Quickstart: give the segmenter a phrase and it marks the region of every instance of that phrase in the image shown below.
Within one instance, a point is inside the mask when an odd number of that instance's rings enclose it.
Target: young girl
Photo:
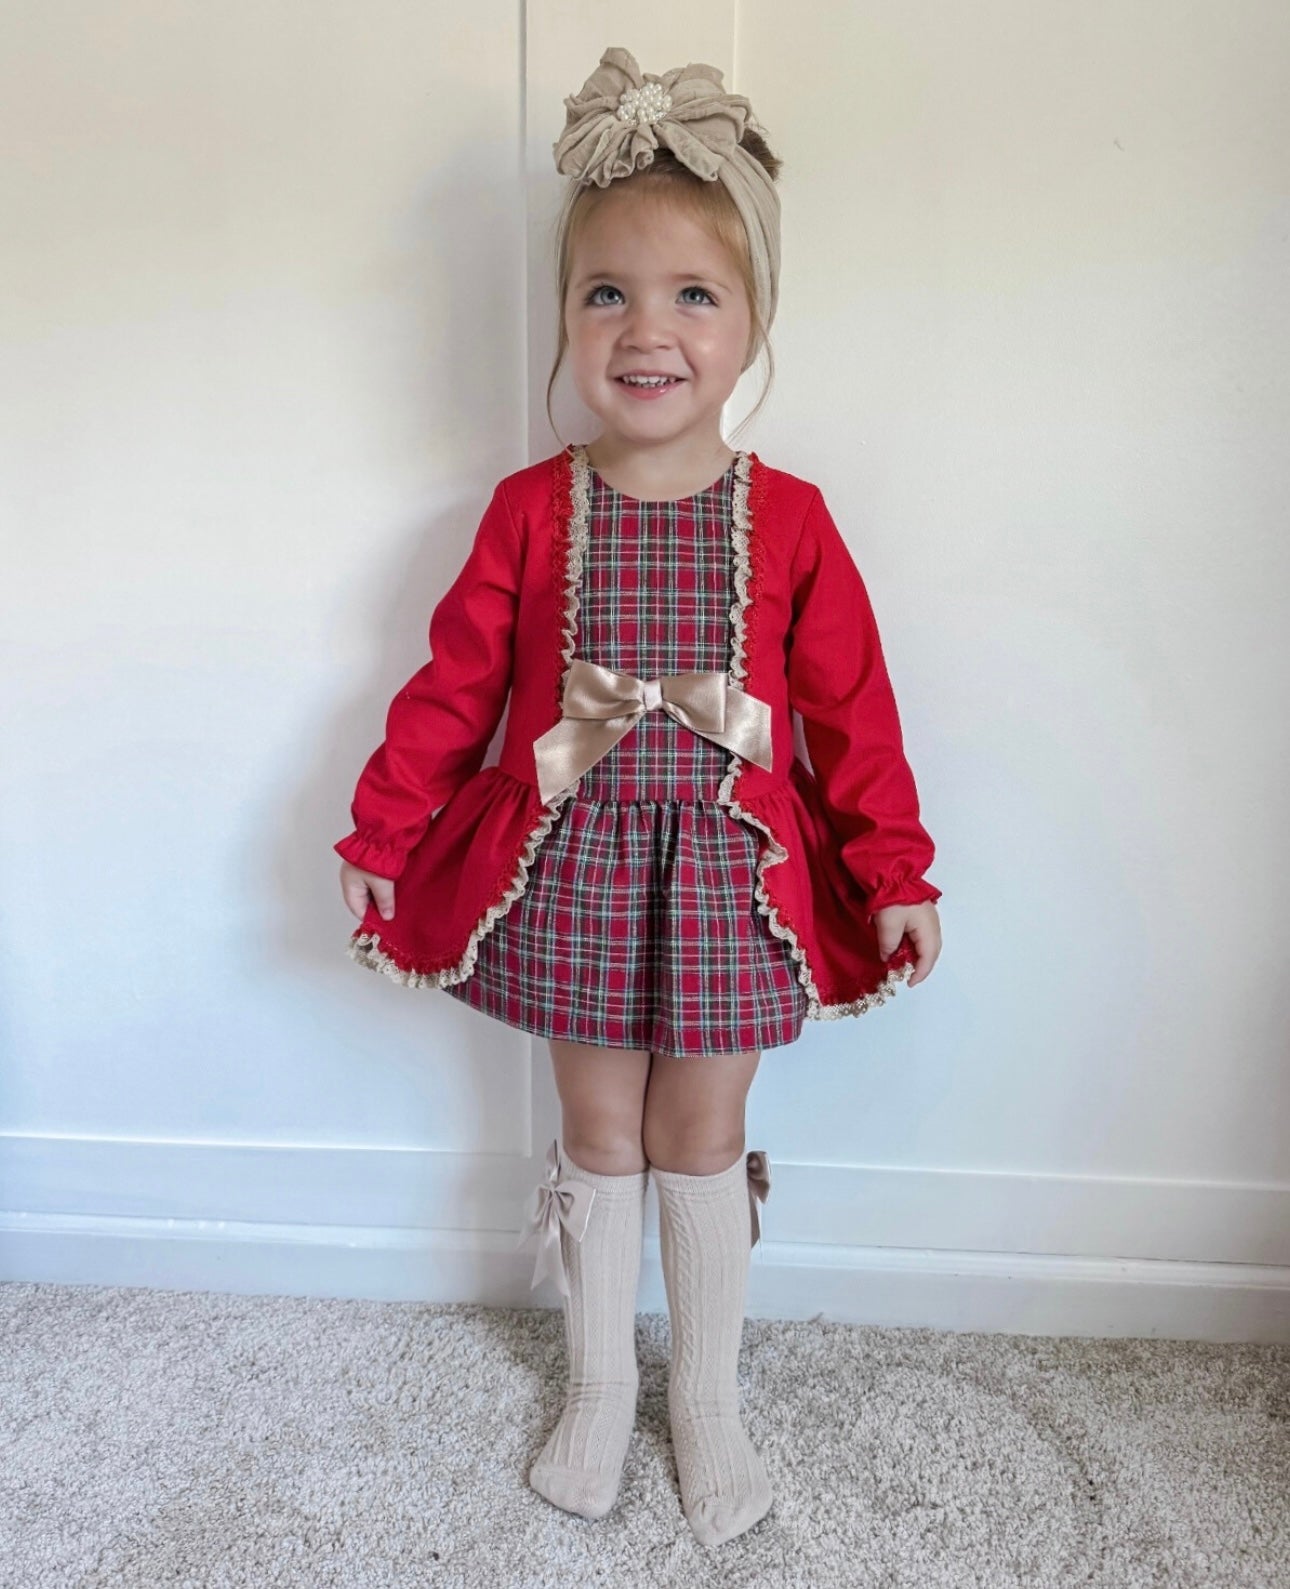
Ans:
[[[437,987],[505,1023],[548,1038],[562,1107],[563,1153],[553,1141],[524,1233],[562,1294],[570,1378],[564,1408],[528,1478],[549,1502],[585,1517],[603,1517],[617,1497],[639,1386],[633,1327],[648,1174],[659,1190],[661,1255],[672,1333],[667,1404],[683,1510],[696,1538],[712,1546],[750,1529],[772,1506],[767,1470],[740,1421],[737,1375],[750,1251],[770,1181],[766,1154],[745,1151],[745,1100],[763,1049],[795,1042],[805,1021],[858,1015],[929,974],[941,947],[931,857],[872,610],[858,570],[816,487],[722,440],[722,407],[764,346],[776,308],[779,254],[778,167],[745,98],[723,92],[719,71],[701,63],[645,76],[626,49],[610,48],[568,110],[555,164],[570,179],[558,235],[559,369],[564,356],[599,434],[503,479],[495,488],[464,566],[430,618],[430,659],[398,694],[353,798],[354,831],[340,842],[342,895],[360,922],[347,947],[352,958],[411,987]],[[481,766],[510,694],[500,763]],[[811,770],[794,753],[792,712],[800,714]]]

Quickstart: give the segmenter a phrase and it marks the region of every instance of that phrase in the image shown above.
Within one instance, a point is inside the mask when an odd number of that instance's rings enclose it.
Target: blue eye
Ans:
[[[607,306],[599,299],[598,295],[603,292],[619,293],[619,289],[608,283],[600,283],[590,291],[584,301],[589,306]],[[716,303],[709,290],[696,285],[682,289],[682,293],[700,293],[705,301],[711,303]]]

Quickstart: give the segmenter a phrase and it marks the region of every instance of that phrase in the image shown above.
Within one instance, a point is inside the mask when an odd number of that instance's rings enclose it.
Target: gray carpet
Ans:
[[[393,1589],[696,1586],[872,1586],[876,1589],[1137,1589],[1282,1589],[1290,1584],[1290,1347],[998,1336],[746,1319],[740,1369],[742,1409],[777,1490],[773,1512],[748,1533],[715,1549],[698,1545],[682,1516],[666,1422],[667,1315],[638,1315],[641,1403],[617,1508],[600,1522],[568,1516],[530,1490],[525,1476],[562,1404],[564,1351],[561,1315],[550,1310],[263,1297],[10,1282],[0,1286],[0,1583],[7,1589],[160,1589]]]

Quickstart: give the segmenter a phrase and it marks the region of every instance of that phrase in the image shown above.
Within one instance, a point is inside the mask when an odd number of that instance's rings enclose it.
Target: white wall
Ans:
[[[0,1251],[8,1277],[528,1303],[532,1258],[510,1249],[558,1115],[546,1046],[429,990],[406,990],[351,964],[331,844],[347,830],[351,789],[499,476],[556,449],[542,406],[554,335],[549,243],[563,105],[610,42],[631,47],[647,70],[710,59],[750,98],[783,158],[784,268],[773,396],[737,443],[822,485],[874,596],[937,860],[946,948],[931,980],[856,1021],[809,1023],[800,1044],[766,1053],[749,1103],[748,1142],[770,1152],[774,1187],[753,1269],[749,1312],[1041,1331],[1290,1339],[1290,1086],[1280,894],[1286,877],[1286,524],[1287,13],[1264,3],[809,7],[725,6],[335,4],[29,4],[0,12],[3,397],[4,632],[0,993]],[[652,1206],[641,1307],[664,1308]],[[583,433],[566,385],[557,412],[565,436]]]

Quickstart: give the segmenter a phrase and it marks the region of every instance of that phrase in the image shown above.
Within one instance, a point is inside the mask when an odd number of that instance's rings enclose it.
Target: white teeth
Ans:
[[[626,384],[655,386],[660,385],[672,384],[676,378],[662,376],[652,377],[625,376],[618,378]]]

